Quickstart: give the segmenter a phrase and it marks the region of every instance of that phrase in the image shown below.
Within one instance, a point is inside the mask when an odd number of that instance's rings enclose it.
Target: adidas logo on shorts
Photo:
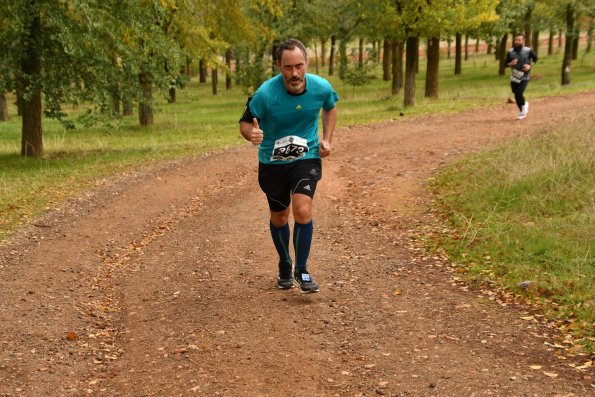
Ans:
[[[310,185],[307,185],[303,188],[306,190],[311,191]]]

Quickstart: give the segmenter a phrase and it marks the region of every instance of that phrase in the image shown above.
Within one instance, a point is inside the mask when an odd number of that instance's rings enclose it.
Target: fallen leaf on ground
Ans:
[[[557,373],[547,372],[544,371],[543,374],[551,378],[557,378],[558,376],[558,374]]]
[[[542,366],[538,365],[531,365],[530,368],[534,370],[538,370],[542,368]]]

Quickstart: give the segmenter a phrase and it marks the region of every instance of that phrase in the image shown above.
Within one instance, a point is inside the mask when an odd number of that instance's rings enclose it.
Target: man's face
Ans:
[[[292,50],[285,50],[282,55],[282,59],[278,60],[277,65],[282,75],[284,84],[286,88],[290,93],[299,94],[305,90],[305,77],[307,66],[306,60],[300,49],[296,47]]]
[[[524,43],[524,37],[522,36],[515,36],[514,39],[514,46],[517,47],[522,47]]]

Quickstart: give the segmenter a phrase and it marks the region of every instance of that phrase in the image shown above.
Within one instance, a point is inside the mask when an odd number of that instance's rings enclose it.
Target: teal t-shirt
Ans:
[[[259,121],[259,125],[264,135],[263,141],[259,146],[259,162],[266,164],[280,164],[305,159],[319,158],[318,120],[321,108],[325,110],[332,110],[339,99],[337,94],[326,79],[311,74],[306,74],[306,90],[298,96],[288,93],[283,83],[282,75],[278,75],[268,80],[260,86],[249,103],[250,111]]]

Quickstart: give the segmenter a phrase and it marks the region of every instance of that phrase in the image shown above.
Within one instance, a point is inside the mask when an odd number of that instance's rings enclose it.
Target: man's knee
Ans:
[[[293,209],[293,214],[296,222],[300,223],[305,224],[310,222],[312,218],[312,208],[311,201],[300,201],[298,202],[294,202]]]
[[[271,217],[270,215],[271,223],[276,227],[281,227],[287,224],[289,215],[289,207],[287,210],[279,212],[275,212],[271,211]]]

